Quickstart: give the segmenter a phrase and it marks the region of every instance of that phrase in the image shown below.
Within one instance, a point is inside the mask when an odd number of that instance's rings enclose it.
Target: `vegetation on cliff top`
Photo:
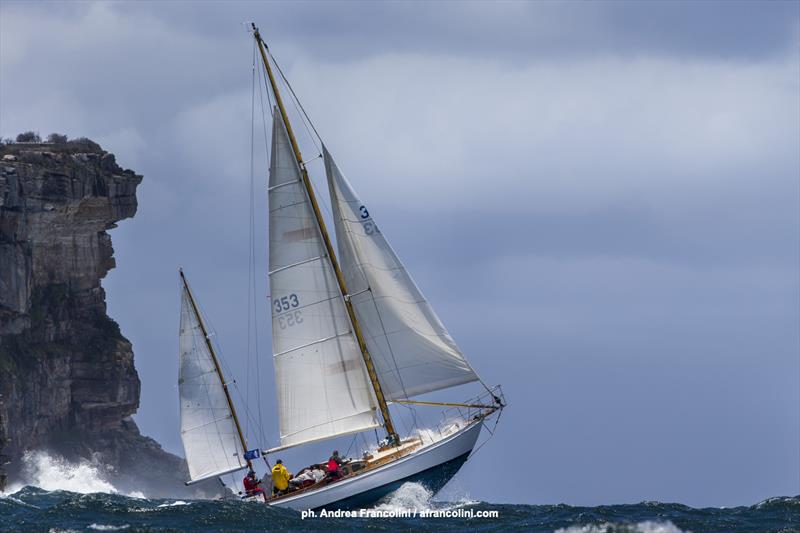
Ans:
[[[17,135],[15,139],[8,138],[0,140],[0,154],[13,154],[18,152],[22,149],[29,149],[32,145],[37,146],[39,145],[46,146],[48,151],[76,151],[102,153],[103,151],[99,144],[86,137],[81,137],[70,139],[66,135],[58,133],[50,133],[44,142],[38,132],[28,131]]]

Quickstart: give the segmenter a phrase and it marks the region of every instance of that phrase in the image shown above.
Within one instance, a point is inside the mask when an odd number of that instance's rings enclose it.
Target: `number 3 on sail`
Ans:
[[[327,475],[313,475],[325,459],[316,457],[287,486],[266,502],[270,505],[298,509],[362,507],[378,500],[408,481],[420,482],[436,493],[448,482],[471,455],[486,420],[497,419],[505,404],[501,389],[484,385],[412,278],[320,138],[337,244],[334,248],[273,71],[274,60],[255,26],[251,26],[274,102],[268,190],[269,214],[269,280],[272,297],[272,349],[277,392],[280,445],[263,452],[264,457],[280,450],[382,427],[387,434],[383,442],[354,459],[331,457]],[[182,436],[192,483],[254,465],[214,350],[184,276],[184,293],[181,324],[181,379],[180,384]],[[432,428],[417,428],[402,437],[395,428],[392,404],[446,408],[441,423]],[[478,381],[486,390],[470,401],[457,403],[411,400],[417,396]]]
[[[274,301],[275,312],[279,314],[279,313],[290,310],[291,308],[295,308],[299,306],[299,300],[296,294],[291,294],[291,295],[282,297]]]

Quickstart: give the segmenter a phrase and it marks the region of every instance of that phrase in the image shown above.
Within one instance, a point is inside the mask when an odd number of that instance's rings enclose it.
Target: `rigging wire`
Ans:
[[[246,384],[244,396],[235,379],[226,380],[226,385],[233,385],[243,407],[246,415],[245,419],[248,424],[252,423],[257,428],[262,443],[267,442],[263,426],[263,415],[261,402],[260,377],[260,356],[257,337],[258,313],[257,281],[255,271],[255,165],[254,161],[255,157],[254,125],[255,117],[255,42],[252,75],[251,116],[251,139],[250,212],[248,276],[248,351]],[[249,406],[249,392],[250,360],[255,355],[256,375],[257,379],[256,390],[258,409],[258,416],[256,420]],[[263,133],[266,153],[269,154],[269,145],[266,127],[266,119],[263,95],[262,80],[266,86],[266,80],[262,65],[259,71],[259,100],[261,109]],[[234,374],[228,365],[219,342],[214,340],[220,363],[227,375],[232,377]],[[210,327],[209,337],[216,336],[216,329],[206,313],[198,304],[201,312]],[[269,90],[266,90],[268,102],[272,107],[272,100]]]
[[[268,160],[267,162],[269,165],[269,157],[270,153],[266,126],[267,122],[265,113],[265,109],[263,99],[263,93],[266,92],[270,111],[271,112],[273,108],[272,98],[269,90],[267,87],[267,81],[265,76],[263,64],[259,62],[259,81],[258,85],[259,89],[259,98],[261,106],[262,122],[265,146]]]
[[[216,327],[203,306],[199,301],[194,300],[196,306],[206,325],[208,334],[209,341],[213,343],[220,367],[226,377],[224,384],[231,391],[231,386],[237,397],[240,405],[244,408],[245,420],[251,422],[254,426],[259,428],[259,433],[262,438],[261,442],[265,442],[263,428],[260,420],[256,420],[247,402],[237,381],[233,376],[235,375],[228,363],[221,344],[217,338]]]
[[[265,91],[270,110],[272,109],[272,99],[268,89],[266,89],[266,78],[263,65],[259,60],[258,77],[259,101],[260,105],[265,152],[267,160],[267,167],[269,169],[271,153],[269,147],[269,139],[266,126],[267,122],[265,111],[264,99],[263,97]],[[268,442],[265,436],[263,426],[264,427],[261,409],[261,403],[259,400],[259,421],[262,443]],[[251,200],[255,193],[255,189],[251,181]],[[263,456],[265,462],[269,470],[269,462],[265,456]],[[251,244],[254,250],[255,244],[254,241]],[[254,298],[257,293],[254,287]],[[268,294],[267,298],[271,297]],[[257,359],[260,361],[260,357]]]
[[[286,77],[272,53],[267,46],[267,52],[272,60],[285,84],[289,90],[290,93],[296,103],[296,105],[302,113],[301,117],[305,117],[305,119],[308,123],[319,141],[323,144],[323,142],[313,123],[300,102],[287,78]],[[321,153],[321,150],[318,146],[318,149]]]
[[[304,162],[304,166],[308,167],[307,165],[323,157],[321,147],[316,143],[315,136],[322,144],[322,140],[295,93],[266,44],[264,43],[269,57],[275,66],[288,90],[291,97],[292,103],[298,115],[303,123],[308,135],[318,152],[318,155]],[[318,199],[318,203],[321,207],[328,219],[333,219],[332,209],[325,200],[328,195],[323,195],[314,180],[310,179],[311,173],[309,173],[309,180]],[[266,74],[263,62],[261,65],[260,74],[263,78],[266,89],[266,93],[270,101],[270,106],[273,105]],[[309,131],[309,124],[311,128]]]
[[[248,368],[251,356],[255,358],[256,380],[256,395],[259,435],[261,444],[265,442],[263,427],[260,363],[260,354],[258,340],[258,289],[256,273],[255,216],[255,97],[256,75],[256,44],[254,40],[253,47],[252,78],[251,95],[251,121],[250,178],[249,203],[248,284]]]
[[[250,268],[251,258],[248,256],[248,276],[246,293],[247,293],[247,338],[246,362],[245,385],[245,404],[250,404],[250,391],[249,384],[250,380],[251,348],[252,340],[251,327],[252,321],[251,312],[252,308],[251,301],[252,269]],[[254,115],[255,97],[256,43],[253,43],[251,72],[251,112],[250,145],[250,183],[252,188],[254,169]],[[251,191],[250,206],[250,233],[248,237],[248,252],[251,253],[250,244],[252,240],[252,193]],[[245,420],[245,433],[249,434],[249,420]]]

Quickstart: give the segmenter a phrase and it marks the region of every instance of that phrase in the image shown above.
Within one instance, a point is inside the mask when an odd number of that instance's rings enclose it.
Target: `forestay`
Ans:
[[[180,330],[179,335],[180,355],[179,388],[181,412],[181,435],[191,481],[197,481],[247,467],[242,446],[224,390],[205,339],[186,287],[182,291]]]
[[[374,393],[342,299],[333,268],[325,248],[285,127],[279,113],[273,113],[273,128],[269,186],[269,263],[273,333],[272,337],[282,448],[372,428],[378,426]]]
[[[324,148],[324,157],[331,197],[340,263],[359,324],[365,336],[366,343],[375,365],[384,395],[389,399],[401,399],[478,380],[478,377],[460,352],[456,344],[399,259],[378,227],[368,209],[356,195],[352,187],[339,170],[328,151]]]

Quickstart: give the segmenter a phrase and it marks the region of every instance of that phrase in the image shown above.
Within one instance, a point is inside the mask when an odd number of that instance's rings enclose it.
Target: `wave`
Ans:
[[[433,500],[434,494],[420,483],[408,482],[402,485],[373,507],[372,510],[389,513],[399,514],[411,512],[415,512],[418,514],[424,511],[437,510],[450,510],[480,503],[480,502],[466,499],[455,502],[437,502]]]
[[[682,530],[669,521],[664,522],[652,521],[645,521],[633,524],[625,524],[605,523],[597,525],[593,524],[578,526],[570,526],[566,528],[557,529],[554,533],[692,533],[688,530]]]
[[[23,466],[21,480],[8,488],[7,493],[17,492],[25,486],[32,486],[48,491],[65,491],[82,494],[98,493],[121,494],[135,498],[145,498],[144,494],[138,491],[126,492],[119,491],[106,477],[103,472],[103,466],[95,462],[85,461],[71,462],[61,457],[55,456],[43,451],[29,451],[24,454],[22,460]]]
[[[0,528],[4,531],[122,531],[126,533],[199,530],[208,531],[261,531],[280,530],[313,531],[321,529],[358,532],[365,528],[387,530],[401,529],[437,533],[459,532],[468,529],[554,533],[714,533],[719,531],[756,533],[800,531],[800,497],[771,498],[749,507],[695,509],[684,505],[647,502],[636,504],[577,507],[566,505],[528,505],[494,504],[464,498],[460,501],[437,501],[427,489],[417,483],[406,483],[372,508],[396,517],[390,518],[338,519],[334,518],[304,519],[294,511],[234,500],[140,499],[117,493],[82,493],[26,487],[0,498]],[[498,516],[493,518],[469,518],[461,513],[444,518],[425,519],[419,517],[423,511],[464,509],[471,512],[496,512]],[[417,518],[400,518],[407,511],[416,511]]]

